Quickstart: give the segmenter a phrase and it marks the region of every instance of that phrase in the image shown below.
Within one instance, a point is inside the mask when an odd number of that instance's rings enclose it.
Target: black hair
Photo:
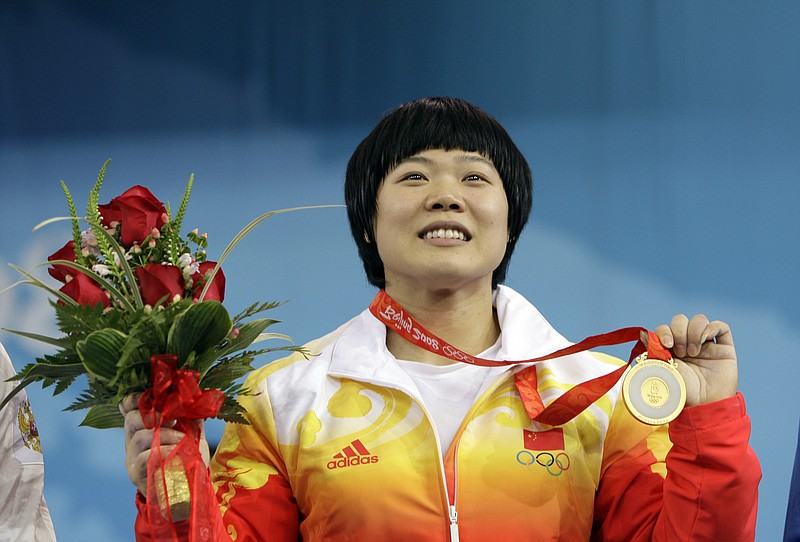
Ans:
[[[476,106],[461,99],[445,97],[420,99],[400,105],[382,118],[367,137],[356,148],[348,163],[345,180],[345,198],[351,231],[370,283],[379,288],[385,288],[384,266],[375,243],[374,222],[377,210],[377,194],[387,174],[402,161],[425,150],[437,149],[476,152],[490,159],[502,179],[509,210],[508,221],[509,239],[503,259],[493,273],[492,288],[504,281],[511,256],[518,238],[528,219],[532,204],[532,175],[526,160],[498,121]]]

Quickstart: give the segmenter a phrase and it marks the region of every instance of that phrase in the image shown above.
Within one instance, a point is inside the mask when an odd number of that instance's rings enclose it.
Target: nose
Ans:
[[[458,197],[451,193],[434,195],[430,197],[426,205],[426,209],[430,211],[437,211],[441,210],[458,211],[462,210],[463,206],[463,202]]]

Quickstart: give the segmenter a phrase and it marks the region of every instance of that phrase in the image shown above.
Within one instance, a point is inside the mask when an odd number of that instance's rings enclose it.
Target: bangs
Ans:
[[[379,127],[372,142],[374,147],[366,151],[376,158],[373,163],[377,170],[370,173],[372,177],[382,179],[403,160],[426,150],[436,149],[451,150],[460,150],[479,153],[491,161],[503,180],[508,178],[509,156],[498,143],[507,140],[508,136],[498,122],[470,104],[455,101],[451,103],[430,102],[426,108],[400,108]]]

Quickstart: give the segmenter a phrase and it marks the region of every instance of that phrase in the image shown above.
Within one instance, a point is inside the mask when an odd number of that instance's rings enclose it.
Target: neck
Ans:
[[[500,329],[492,303],[492,294],[491,285],[473,289],[461,288],[454,290],[434,290],[394,288],[388,283],[385,291],[417,321],[431,332],[454,346],[471,355],[477,355],[492,346],[500,335]],[[389,350],[396,358],[440,365],[456,362],[414,345],[388,328],[386,342]]]

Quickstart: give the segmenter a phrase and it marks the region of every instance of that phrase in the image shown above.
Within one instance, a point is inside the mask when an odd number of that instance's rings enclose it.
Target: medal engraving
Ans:
[[[649,404],[654,407],[658,407],[666,403],[669,397],[669,391],[668,384],[660,378],[654,377],[650,377],[643,382],[642,389],[642,398]]]
[[[651,425],[661,425],[671,422],[681,411],[685,403],[686,394],[685,385],[682,378],[672,363],[649,358],[644,354],[638,357],[627,371],[623,384],[623,398],[628,409],[638,420]]]

